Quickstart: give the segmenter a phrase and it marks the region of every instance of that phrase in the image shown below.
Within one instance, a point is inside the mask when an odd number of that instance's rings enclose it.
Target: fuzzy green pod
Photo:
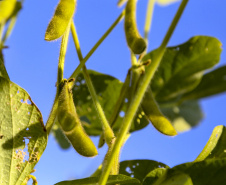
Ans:
[[[4,0],[0,1],[0,23],[5,22],[12,14],[16,6],[17,2],[16,0]]]
[[[77,0],[60,0],[59,4],[58,4],[53,17],[52,18],[47,28],[45,35],[45,39],[46,41],[50,41],[55,40],[61,37],[65,32],[70,23],[75,11],[76,1]]]
[[[147,46],[146,42],[145,41],[140,35],[137,28],[136,19],[136,4],[137,0],[128,0],[125,10],[125,19],[124,26],[127,43],[130,48],[134,54],[140,54],[144,52]]]
[[[63,83],[63,86],[59,97],[58,106],[58,113],[57,118],[65,135],[71,143],[75,150],[81,155],[88,157],[92,157],[97,155],[98,153],[96,148],[94,144],[85,131],[76,112],[76,109],[74,105],[73,98],[70,86],[72,82],[74,81],[70,80],[69,81],[65,80]]]
[[[159,108],[156,102],[155,101],[150,88],[146,90],[141,106],[145,114],[151,122],[156,129],[163,134],[171,136],[173,136],[177,135],[177,132],[170,122],[162,113],[159,109]]]

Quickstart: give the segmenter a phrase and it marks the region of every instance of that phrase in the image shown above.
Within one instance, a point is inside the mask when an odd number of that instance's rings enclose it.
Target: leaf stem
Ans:
[[[130,75],[131,77],[130,72],[131,74],[130,70],[129,70],[126,77],[125,82],[123,84],[122,88],[121,88],[119,96],[117,102],[115,103],[114,110],[109,120],[109,125],[110,123],[111,128],[113,128],[115,122],[119,114],[121,109],[124,104],[124,101],[126,96],[128,92],[128,90],[130,83]],[[104,145],[104,141],[103,134],[101,134],[100,137],[98,147],[100,148]]]
[[[148,67],[146,72],[144,76],[144,78],[142,78],[136,94],[131,103],[126,114],[122,123],[122,126],[119,132],[119,134],[115,142],[115,144],[106,164],[103,169],[102,173],[99,180],[99,185],[105,185],[106,183],[115,157],[119,152],[124,140],[126,135],[130,129],[131,123],[138,108],[145,92],[158,66],[159,65],[165,50],[167,44],[185,8],[188,1],[189,0],[183,0],[174,18],[160,47],[157,54],[153,59],[151,63]]]
[[[131,64],[132,66],[136,66],[138,64],[136,56],[132,51],[131,54]]]
[[[155,0],[149,0],[148,3],[146,14],[146,18],[144,30],[144,38],[147,42],[148,40],[148,35],[150,31],[152,19],[153,15],[154,9]]]
[[[55,97],[54,103],[53,104],[52,109],[48,118],[46,125],[47,134],[48,136],[54,123],[54,121],[56,117],[58,105],[58,101],[59,93],[57,93]]]
[[[17,18],[16,14],[15,16],[13,16],[10,20],[10,22],[6,31],[3,37],[2,42],[3,44],[5,42],[10,35],[15,25]]]
[[[3,22],[1,23],[0,24],[0,51],[2,49],[3,45],[2,38],[5,25],[5,23]]]
[[[107,120],[103,110],[99,101],[90,77],[87,70],[86,66],[84,64],[83,69],[83,74],[86,81],[87,86],[91,95],[93,102],[100,120],[102,124],[103,129],[106,141],[108,145],[111,145],[111,141],[114,137],[115,138],[114,134]],[[80,62],[84,59],[83,58],[79,42],[75,26],[73,21],[72,20],[71,26],[71,30],[74,42],[76,49]]]
[[[66,52],[67,50],[68,41],[69,37],[70,27],[69,25],[68,27],[62,38],[60,52],[58,67],[57,85],[57,88],[59,92],[59,85],[63,79],[64,65]]]
[[[76,69],[75,70],[70,77],[71,78],[73,78],[77,76],[81,69],[84,65],[86,62],[94,52],[105,39],[111,32],[115,27],[122,19],[124,16],[124,10],[115,21],[110,27],[98,41],[89,52],[80,63]]]

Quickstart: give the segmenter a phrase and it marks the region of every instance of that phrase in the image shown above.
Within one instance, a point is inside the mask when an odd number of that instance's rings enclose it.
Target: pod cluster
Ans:
[[[64,80],[61,92],[59,96],[58,107],[58,113],[57,118],[65,135],[71,143],[74,148],[80,155],[88,157],[96,156],[98,153],[96,148],[94,144],[87,134],[86,133],[76,112],[76,109],[74,105],[73,96],[71,91],[71,87],[74,82],[74,80]]]
[[[137,28],[136,19],[136,6],[137,0],[128,0],[125,10],[125,19],[124,26],[127,43],[129,47],[134,54],[140,54],[144,52],[147,46],[146,41],[141,37]]]
[[[75,11],[76,1],[77,0],[60,0],[60,1],[56,8],[54,15],[51,20],[47,28],[45,35],[45,40],[50,41],[56,40],[57,39],[61,37],[65,32],[70,23]]]

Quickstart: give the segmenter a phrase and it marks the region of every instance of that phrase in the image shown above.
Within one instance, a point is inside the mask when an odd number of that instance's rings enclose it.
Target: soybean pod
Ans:
[[[0,2],[0,24],[7,21],[13,13],[16,7],[17,3],[17,1],[15,0],[3,0],[1,1]]]
[[[145,41],[140,35],[137,28],[136,19],[136,4],[137,0],[128,0],[125,10],[125,19],[124,26],[127,43],[130,48],[134,54],[140,54],[144,52],[147,46]]]
[[[167,118],[163,115],[155,101],[150,88],[148,88],[144,96],[141,106],[145,114],[151,122],[156,129],[163,134],[171,136],[173,136],[177,135],[177,133],[175,129]]]
[[[75,81],[71,80],[68,80],[70,81],[64,80],[61,92],[59,96],[58,109],[58,113],[57,118],[65,135],[71,143],[75,150],[81,155],[88,157],[96,156],[98,153],[96,148],[94,144],[87,134],[86,133],[76,112],[76,109],[74,105],[72,92],[71,91],[71,84]]]
[[[60,1],[56,8],[54,15],[51,20],[47,28],[45,35],[45,40],[50,41],[55,40],[61,37],[65,32],[70,23],[75,11],[76,1],[77,0],[60,0]]]

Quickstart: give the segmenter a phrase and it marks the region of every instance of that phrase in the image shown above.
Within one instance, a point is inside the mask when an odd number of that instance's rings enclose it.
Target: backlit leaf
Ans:
[[[42,116],[40,112],[36,106],[32,101],[30,97],[26,91],[17,85],[10,81],[2,77],[0,77],[0,143],[0,185],[20,185],[31,172],[36,164],[39,160],[42,154],[45,149],[47,142],[47,134],[44,127]]]

